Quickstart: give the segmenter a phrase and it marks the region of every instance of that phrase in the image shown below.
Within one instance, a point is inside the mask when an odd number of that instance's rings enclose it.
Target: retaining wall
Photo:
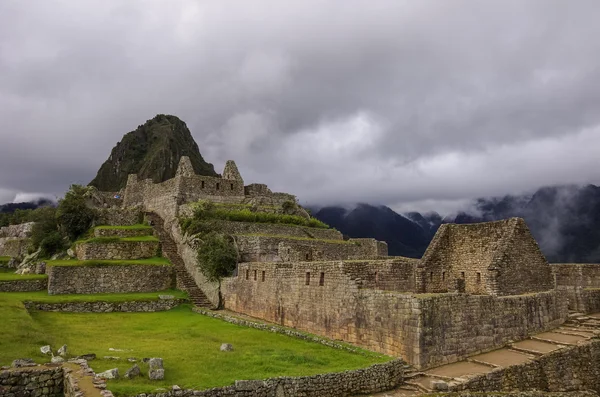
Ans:
[[[373,365],[367,368],[343,372],[301,377],[282,377],[263,380],[237,380],[233,386],[197,391],[190,389],[137,395],[136,397],[192,397],[265,397],[269,396],[286,397],[298,396],[309,397],[342,397],[360,394],[366,394],[389,390],[403,383],[403,370],[404,362],[400,360],[393,360],[386,363]]]
[[[451,387],[452,391],[466,390],[479,392],[519,390],[523,391],[532,390],[540,390],[554,392],[559,392],[583,390],[592,390],[600,393],[600,340],[596,339],[581,345],[561,349],[544,355],[530,362],[494,370],[484,375],[477,376],[462,384]]]
[[[25,292],[45,290],[48,284],[48,278],[42,278],[40,279],[10,280],[0,281],[0,292]]]
[[[172,288],[174,281],[174,273],[171,265],[96,265],[92,266],[47,266],[48,282],[48,294],[83,294],[106,293],[149,292],[162,291]]]
[[[64,376],[62,367],[50,367],[40,366],[36,367],[12,368],[8,370],[4,370],[0,371],[0,397],[63,397],[63,380]]]
[[[146,228],[128,229],[118,229],[98,228],[94,229],[94,237],[114,237],[125,238],[130,237],[149,236],[153,235],[153,231],[151,227]]]
[[[137,301],[123,302],[78,302],[56,303],[49,303],[25,301],[24,305],[27,310],[36,310],[54,312],[84,312],[97,313],[120,312],[148,312],[167,311],[185,302],[185,300],[177,299],[171,299],[169,300]]]
[[[158,250],[160,245],[159,241],[121,241],[112,243],[96,242],[84,242],[76,244],[75,249],[76,256],[80,260],[131,260],[149,258],[157,256]]]
[[[555,276],[556,284],[556,288],[562,292],[568,301],[569,309],[575,311],[586,313],[592,313],[600,311],[600,264],[552,264],[551,267]]]

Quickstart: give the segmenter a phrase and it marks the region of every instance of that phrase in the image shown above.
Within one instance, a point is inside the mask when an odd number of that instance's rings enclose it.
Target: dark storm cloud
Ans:
[[[454,209],[471,197],[529,190],[543,184],[599,182],[600,112],[600,28],[595,19],[600,9],[596,1],[521,0],[507,1],[345,1],[305,1],[291,2],[257,1],[41,1],[0,1],[0,201],[12,200],[17,192],[60,194],[71,182],[87,183],[120,137],[157,113],[174,113],[186,121],[206,158],[220,168],[226,159],[234,158],[247,182],[266,182],[274,189],[296,193],[304,204],[366,201],[398,207]]]

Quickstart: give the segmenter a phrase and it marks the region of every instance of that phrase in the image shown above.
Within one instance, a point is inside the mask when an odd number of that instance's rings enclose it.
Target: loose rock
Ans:
[[[58,354],[63,357],[65,357],[67,354],[67,345],[65,344],[58,350]]]
[[[149,379],[154,380],[163,380],[164,378],[164,371],[163,362],[162,358],[151,358],[148,362],[150,370],[149,371],[148,376],[149,374]]]
[[[78,356],[77,359],[83,359],[87,361],[90,361],[96,359],[96,354],[92,353],[88,353],[90,354],[86,354]]]
[[[63,357],[59,356],[53,356],[51,359],[51,363],[63,363],[65,361]]]
[[[51,354],[51,345],[41,346],[40,350],[42,354]]]
[[[109,379],[118,379],[119,377],[119,375],[118,368],[113,368],[98,374],[96,376],[100,378]]]
[[[23,367],[27,367],[34,366],[38,365],[33,361],[35,360],[28,358],[24,358],[26,359],[17,359],[12,362],[12,367],[17,367],[15,368]]]
[[[220,348],[220,351],[233,351],[233,346],[231,344],[227,343],[223,343]]]
[[[139,366],[136,364],[128,370],[125,375],[125,378],[130,379],[137,377],[141,375],[141,371]]]

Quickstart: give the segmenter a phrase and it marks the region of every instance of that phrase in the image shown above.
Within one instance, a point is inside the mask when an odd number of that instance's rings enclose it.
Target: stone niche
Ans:
[[[93,265],[89,266],[47,266],[48,282],[48,294],[83,294],[108,293],[152,292],[170,289],[174,286],[174,273],[172,265]]]

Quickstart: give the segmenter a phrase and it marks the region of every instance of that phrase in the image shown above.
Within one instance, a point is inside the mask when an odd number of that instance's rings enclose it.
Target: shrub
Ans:
[[[39,244],[41,258],[48,258],[58,252],[62,251],[66,245],[63,236],[56,230],[49,233],[43,238]]]
[[[203,243],[199,249],[197,256],[199,269],[208,281],[214,282],[216,281],[220,282],[223,277],[227,277],[231,275],[235,269],[237,262],[237,252],[230,239],[224,235],[213,232],[205,235],[203,239]]]
[[[96,218],[96,211],[86,205],[86,199],[85,195],[89,188],[78,185],[71,185],[70,190],[66,193],[64,198],[60,200],[57,210],[57,219],[61,230],[72,242],[82,235],[91,227],[93,222]]]
[[[31,235],[31,240],[32,244],[35,249],[40,248],[42,241],[51,234],[55,232],[58,233],[58,226],[56,218],[56,209],[52,207],[44,207],[36,210],[32,215],[32,219],[35,223],[32,228]],[[51,255],[56,252],[52,252]]]

